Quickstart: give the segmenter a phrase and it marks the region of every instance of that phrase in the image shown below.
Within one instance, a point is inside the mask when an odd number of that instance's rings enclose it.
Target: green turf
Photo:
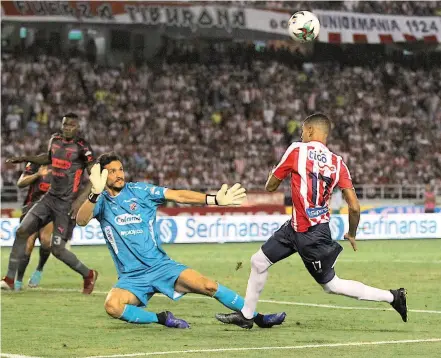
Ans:
[[[441,313],[410,313],[408,324],[403,323],[395,311],[351,310],[270,303],[259,303],[259,310],[267,312],[286,311],[288,316],[283,326],[267,330],[255,328],[250,331],[221,324],[214,319],[215,312],[227,312],[217,301],[190,295],[175,303],[163,297],[153,297],[148,309],[157,312],[166,309],[187,320],[192,326],[191,330],[175,330],[156,325],[132,325],[108,318],[103,308],[105,294],[115,282],[116,276],[111,259],[105,247],[74,247],[74,251],[80,259],[100,272],[95,294],[86,297],[76,292],[56,292],[43,289],[68,288],[81,290],[82,279],[51,256],[42,279],[42,290],[27,289],[21,293],[2,292],[1,317],[2,352],[43,357],[79,357],[179,350],[276,346],[280,347],[355,342],[366,342],[441,338]],[[359,251],[354,253],[345,242],[345,248],[336,267],[340,277],[358,280],[370,285],[386,288],[407,287],[410,309],[441,311],[441,240],[410,240],[406,241],[383,241],[359,242]],[[259,248],[258,244],[166,245],[165,249],[173,259],[180,261],[244,294],[249,272],[249,257]],[[295,256],[271,268],[268,282],[261,299],[270,300],[362,307],[390,308],[388,304],[357,301],[342,297],[324,294],[320,287],[309,277],[299,258]],[[307,348],[298,350],[241,351],[189,353],[185,356],[206,357],[383,357],[441,357],[441,342],[364,346]],[[39,251],[35,251],[25,279],[29,277],[37,262]],[[9,250],[4,248],[1,252],[3,275],[6,269]],[[237,262],[243,262],[243,267],[236,272]],[[166,356],[180,357],[185,355],[180,353]]]

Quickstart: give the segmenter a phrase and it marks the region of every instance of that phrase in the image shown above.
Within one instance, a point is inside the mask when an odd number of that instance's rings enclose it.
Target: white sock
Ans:
[[[262,251],[263,250],[259,249],[260,250],[251,257],[251,271],[247,287],[244,306],[241,311],[245,318],[250,319],[254,317],[254,313],[256,310],[257,302],[266,282],[268,275],[268,269],[271,265],[271,263]]]
[[[384,290],[368,286],[360,282],[349,280],[340,279],[336,275],[331,281],[326,284],[322,285],[326,293],[330,293],[347,296],[361,300],[375,301],[386,302],[391,303],[394,298],[391,292],[387,290]]]

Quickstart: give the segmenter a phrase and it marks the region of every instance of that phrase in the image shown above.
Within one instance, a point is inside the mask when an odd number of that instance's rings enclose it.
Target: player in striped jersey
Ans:
[[[302,127],[302,142],[295,142],[287,149],[280,162],[270,173],[265,189],[270,192],[275,191],[286,177],[290,176],[293,205],[292,218],[279,228],[251,259],[251,270],[246,293],[245,304],[241,311],[229,314],[219,314],[215,317],[223,323],[235,324],[243,328],[253,328],[253,316],[259,296],[264,287],[270,266],[298,252],[309,272],[326,293],[338,294],[362,300],[389,302],[406,323],[407,319],[406,291],[402,288],[395,290],[385,290],[371,287],[355,281],[340,279],[334,271],[334,266],[339,255],[343,249],[338,242],[332,240],[329,225],[330,216],[328,207],[333,189],[336,185],[341,189],[349,208],[349,231],[344,236],[356,251],[356,236],[360,215],[360,206],[354,189],[349,171],[342,159],[327,148],[326,143],[331,127],[331,123],[328,117],[322,114],[315,114],[306,118]]]

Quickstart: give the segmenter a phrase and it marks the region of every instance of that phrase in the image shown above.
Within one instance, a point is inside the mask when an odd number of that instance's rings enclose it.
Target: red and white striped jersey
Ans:
[[[298,232],[306,232],[309,227],[322,223],[329,222],[330,218],[329,208],[328,208],[332,192],[336,184],[341,189],[353,188],[352,181],[348,168],[340,156],[333,153],[322,143],[316,141],[312,141],[307,143],[299,142],[294,142],[287,150],[284,154],[280,162],[272,172],[274,176],[280,180],[284,179],[291,173],[291,188],[293,204],[292,225],[294,230]]]

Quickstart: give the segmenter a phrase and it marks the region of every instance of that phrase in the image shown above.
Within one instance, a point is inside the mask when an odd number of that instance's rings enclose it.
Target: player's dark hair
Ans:
[[[78,115],[72,112],[70,112],[66,114],[62,117],[64,118],[67,118],[77,120],[79,119]]]
[[[304,124],[314,126],[318,126],[322,128],[328,134],[331,130],[331,121],[329,117],[322,113],[316,113],[309,116],[304,120]]]
[[[104,168],[104,167],[114,161],[118,161],[122,162],[121,158],[114,152],[108,152],[110,153],[105,153],[99,156],[97,160],[97,163],[99,163],[101,167],[101,172]]]

